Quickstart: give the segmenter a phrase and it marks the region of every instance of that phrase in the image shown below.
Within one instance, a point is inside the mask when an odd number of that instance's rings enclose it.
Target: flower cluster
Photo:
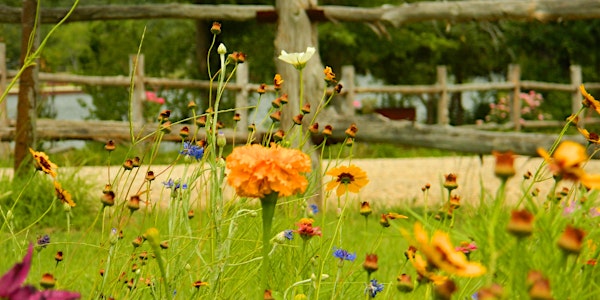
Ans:
[[[227,175],[228,184],[235,188],[237,195],[244,197],[253,197],[262,198],[266,195],[276,192],[281,196],[288,196],[304,192],[308,184],[306,177],[302,174],[311,171],[311,162],[309,156],[299,150],[286,148],[276,145],[269,147],[255,144],[235,148],[232,152],[226,159],[227,166],[231,172]]]
[[[543,96],[535,91],[531,91],[528,93],[520,93],[519,96],[522,104],[520,113],[521,115],[520,123],[524,122],[526,120],[544,120],[545,117],[540,107],[543,102]],[[511,110],[509,102],[506,97],[500,97],[496,103],[489,103],[490,112],[486,115],[485,120],[487,122],[492,122],[500,124],[507,123],[510,119],[510,114]]]

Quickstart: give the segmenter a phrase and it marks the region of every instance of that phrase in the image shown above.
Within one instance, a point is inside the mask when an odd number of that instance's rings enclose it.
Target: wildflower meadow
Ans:
[[[494,194],[482,193],[481,199],[461,199],[460,173],[448,172],[435,192],[431,184],[440,178],[422,178],[421,197],[416,204],[399,198],[392,207],[362,200],[357,192],[372,183],[367,172],[353,163],[353,151],[361,128],[349,122],[341,148],[325,147],[334,130],[329,124],[316,122],[320,112],[343,90],[330,66],[323,69],[324,95],[316,107],[303,100],[303,81],[291,82],[275,73],[273,83],[260,85],[257,105],[226,110],[220,109],[225,87],[247,56],[212,43],[209,55],[219,58],[220,68],[209,74],[213,85],[209,107],[201,112],[195,102],[189,102],[190,118],[172,123],[169,109],[158,112],[155,132],[145,137],[133,133],[127,144],[107,140],[103,150],[106,164],[96,175],[106,183],[101,186],[89,186],[54,162],[52,156],[32,148],[30,170],[26,179],[2,179],[6,183],[0,190],[0,243],[3,255],[0,264],[0,299],[482,299],[600,299],[599,272],[597,268],[600,206],[600,174],[589,174],[584,166],[597,149],[598,135],[579,126],[577,114],[568,118],[560,137],[573,125],[590,141],[587,145],[558,139],[550,149],[537,150],[545,162],[526,174],[516,174],[513,152],[493,152],[496,161],[494,172],[500,184]],[[233,141],[221,132],[224,116],[244,110],[253,110],[265,101],[272,103],[266,115],[250,114],[249,134],[245,142]],[[177,123],[181,123],[179,150],[167,166],[155,164],[163,136]],[[300,99],[291,127],[281,125],[282,107],[293,105],[280,90],[282,85],[299,85]],[[278,58],[301,74],[316,50],[310,46],[302,53],[281,52]],[[600,111],[600,103],[581,86],[583,108],[579,112]],[[506,182],[520,181],[519,197],[506,194]],[[551,181],[554,188],[541,195],[536,186]],[[127,159],[115,160],[114,151],[126,146]],[[215,36],[221,33],[221,25],[215,22],[210,30]],[[172,176],[174,166],[183,167],[183,176]],[[442,193],[442,201],[431,201],[430,193]],[[206,140],[196,140],[197,132],[205,132]],[[313,136],[322,137],[321,142],[313,144]],[[258,132],[264,128],[267,133],[259,139]],[[240,121],[237,113],[229,123]],[[150,195],[159,192],[158,202]]]

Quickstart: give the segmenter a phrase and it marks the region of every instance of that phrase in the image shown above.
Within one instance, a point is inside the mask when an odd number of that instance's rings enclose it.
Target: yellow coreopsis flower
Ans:
[[[67,190],[63,189],[61,185],[58,181],[54,181],[54,186],[57,198],[63,203],[65,203],[72,207],[76,206],[75,202],[72,200],[72,196],[71,195]]]
[[[546,151],[544,149],[538,148],[538,153],[548,164],[550,169],[554,174],[554,175],[566,180],[579,181],[587,187],[589,188],[600,189],[600,175],[595,175],[587,174],[581,167],[582,163],[588,160],[585,147],[573,141],[563,141],[555,150],[552,156]]]
[[[36,170],[38,170],[50,175],[54,178],[57,176],[56,169],[58,169],[58,166],[50,161],[47,155],[43,152],[39,152],[35,151],[31,148],[29,148],[29,150],[32,155],[33,156]]]
[[[364,187],[369,181],[366,172],[354,165],[348,166],[342,166],[329,170],[326,174],[334,177],[334,179],[328,183],[326,189],[328,190],[332,190],[337,187],[336,192],[338,198],[347,192],[358,193],[362,187]]]
[[[469,261],[463,252],[459,251],[453,246],[448,235],[441,231],[436,231],[430,241],[427,233],[420,223],[415,223],[414,230],[418,244],[418,248],[426,257],[428,261],[436,267],[448,273],[463,277],[477,277],[483,275],[486,271],[485,267],[478,263]]]
[[[582,102],[583,106],[594,109],[594,110],[600,114],[600,101],[597,100],[585,90],[585,88],[583,84],[581,84],[580,87],[580,91],[584,97],[584,98]]]
[[[231,154],[226,159],[227,166],[230,172],[227,178],[229,184],[235,188],[237,194],[243,197],[253,197],[262,198],[266,195],[277,192],[279,196],[288,196],[299,193],[304,192],[308,184],[307,178],[302,174],[311,171],[311,161],[308,155],[296,149],[288,149],[276,145],[269,147],[255,144],[235,148]]]
[[[293,65],[296,69],[300,70],[304,68],[308,60],[313,56],[316,51],[315,47],[307,47],[305,52],[288,53],[284,50],[281,50],[281,53],[278,58],[283,61]]]

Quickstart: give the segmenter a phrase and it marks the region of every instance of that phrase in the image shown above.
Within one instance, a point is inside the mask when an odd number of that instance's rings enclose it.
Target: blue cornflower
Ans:
[[[196,145],[190,142],[185,141],[183,146],[183,150],[180,151],[180,154],[191,157],[195,158],[196,160],[200,160],[203,156],[204,152],[204,148]]]
[[[50,242],[50,238],[48,234],[41,236],[37,238],[37,245],[43,248],[47,246]]]
[[[382,283],[378,283],[376,279],[372,279],[365,289],[365,294],[369,293],[367,294],[371,297],[369,298],[373,298],[377,295],[376,294],[384,290],[384,286]]]
[[[187,189],[187,184],[184,183],[182,186],[179,181],[179,180],[176,182],[172,179],[167,180],[169,181],[163,182],[163,184],[165,187],[165,188],[177,190],[178,189],[181,187],[183,189]]]
[[[316,215],[319,211],[318,207],[317,205],[313,203],[314,204],[310,204],[309,207],[311,210],[313,215]]]
[[[293,230],[285,230],[284,233],[284,237],[289,240],[293,240]]]
[[[356,257],[356,252],[354,253],[350,253],[347,251],[343,249],[337,248],[334,247],[334,251],[333,253],[334,257],[338,258],[343,261],[344,260],[354,261]]]

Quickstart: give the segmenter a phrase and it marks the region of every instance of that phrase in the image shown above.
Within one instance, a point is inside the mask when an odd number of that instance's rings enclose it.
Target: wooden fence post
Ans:
[[[235,106],[236,108],[235,112],[240,114],[240,121],[236,123],[237,129],[240,133],[247,133],[248,129],[248,96],[249,94],[247,85],[249,81],[249,71],[247,63],[237,64],[236,77],[236,83],[242,87],[236,94]]]
[[[514,84],[513,91],[510,120],[513,122],[514,128],[517,132],[521,130],[521,122],[520,124],[521,116],[521,110],[522,102],[520,96],[521,90],[520,81],[521,73],[520,69],[520,65],[514,64],[510,64],[508,70],[508,81]]]
[[[145,99],[144,76],[144,55],[140,53],[139,57],[135,54],[131,54],[129,57],[129,64],[130,76],[134,77],[133,84],[134,82],[134,88],[132,98],[132,121],[134,124],[141,125],[145,123],[143,111],[143,100]]]
[[[437,84],[440,89],[440,99],[438,100],[437,115],[437,123],[441,125],[445,125],[449,124],[448,100],[447,77],[447,66],[437,66]]]
[[[354,103],[355,97],[355,69],[353,65],[347,65],[341,67],[341,81],[343,86],[343,90],[346,95],[342,98],[345,100],[341,104],[340,110],[344,116],[351,117],[355,115]]]
[[[582,105],[582,95],[580,91],[579,87],[582,83],[582,71],[580,65],[570,65],[570,71],[571,83],[573,86],[573,90],[571,100],[571,109],[573,116],[578,112]],[[586,118],[582,118],[581,117],[582,121]]]

